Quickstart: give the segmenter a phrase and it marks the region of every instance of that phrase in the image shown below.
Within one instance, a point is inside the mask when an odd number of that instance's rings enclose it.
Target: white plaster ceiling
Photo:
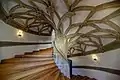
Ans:
[[[101,19],[115,11],[119,9],[117,8],[109,8],[111,9],[106,9],[98,11],[89,19],[91,20],[96,20]],[[81,0],[81,2],[79,2],[79,4],[75,7],[82,6],[97,6],[101,4],[113,1],[115,0]],[[73,25],[75,23],[82,22],[80,23],[84,22],[84,21],[90,12],[91,11],[78,11],[74,13],[76,14],[76,15],[72,17],[72,21]],[[60,16],[63,16],[68,10],[63,0],[50,0],[53,1],[55,7]],[[3,6],[7,12],[14,6],[17,4],[13,1],[15,0],[4,0],[2,1],[3,5]],[[87,26],[85,27],[80,30],[79,29],[79,33],[81,33],[85,34],[89,32],[94,29],[96,29],[90,26]],[[102,40],[101,38],[102,42],[104,45],[109,43],[113,41],[114,40],[116,39],[112,38],[102,38]],[[96,25],[100,26],[100,28],[106,29],[110,29],[114,31],[113,28],[112,28],[109,26],[102,23],[96,23]],[[120,26],[119,19],[120,21],[120,17],[116,17],[109,20],[112,21],[118,25],[119,26]],[[67,19],[63,22],[64,28],[64,32],[65,32],[69,25],[69,21]],[[69,35],[76,32],[79,27],[78,25],[76,28],[72,28],[67,35]],[[40,7],[39,8],[45,11],[46,13],[46,7],[39,3],[37,3],[35,2],[36,5]],[[97,32],[93,34],[98,36],[104,34],[108,34],[106,33],[101,32]],[[20,0],[23,2],[29,5],[31,5],[28,1],[30,0]],[[24,11],[28,9],[20,9],[16,11],[19,12],[20,12],[24,10]],[[22,20],[17,20],[21,23],[24,24],[25,21],[21,19]],[[75,1],[73,0],[67,0],[70,2],[67,2],[71,4]],[[57,26],[58,21],[57,18],[53,18],[56,20],[54,20]],[[89,50],[94,49],[90,47],[88,48],[86,49]],[[35,28],[30,28],[33,29],[34,31],[38,30]]]

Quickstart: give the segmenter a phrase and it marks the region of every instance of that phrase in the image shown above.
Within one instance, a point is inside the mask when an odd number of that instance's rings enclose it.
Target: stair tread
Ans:
[[[41,61],[52,60],[54,58],[12,58],[10,59],[5,59],[0,62],[3,63],[10,63],[13,62],[11,63],[18,62],[26,62],[37,61]]]
[[[66,77],[65,80],[70,80],[70,79]]]
[[[19,58],[45,58],[52,57],[52,55],[38,55],[32,54],[34,55],[17,55],[14,57]]]
[[[48,48],[46,49],[41,50],[38,52],[33,53],[35,54],[37,54],[40,55],[38,54],[43,55],[48,55],[52,54],[53,50],[53,48]]]
[[[42,49],[38,51],[28,52],[23,53],[26,55],[28,54],[33,55],[35,54],[38,55],[52,55],[53,49],[54,48],[45,48],[47,49]]]
[[[53,55],[52,54],[53,48],[47,48],[49,49],[44,49],[39,51],[27,52],[23,55],[24,54],[20,55],[16,55],[15,58],[5,59],[0,62],[3,64],[0,64],[0,79],[3,80],[93,80],[91,79],[93,78],[90,78],[86,76],[82,76],[76,75],[78,76],[73,76],[72,79],[67,78],[64,74],[60,72],[60,71],[56,65],[54,61]],[[97,79],[93,79],[94,80],[95,80]]]
[[[24,77],[18,80],[35,80],[41,77],[43,77],[47,75],[47,74],[51,74],[49,73],[51,72],[55,69],[57,69],[57,67],[52,67],[54,68],[47,69],[43,71],[29,75]]]
[[[4,72],[5,71],[7,73],[12,73],[24,70],[30,69],[37,66],[42,66],[50,64],[53,64],[55,62],[52,60],[48,61],[44,62],[46,61],[43,62],[34,62],[26,63],[14,64],[10,64],[6,65],[2,68],[0,68],[0,72]],[[3,65],[4,65],[4,64],[3,63]]]
[[[55,80],[60,80],[60,75],[61,73],[62,72],[58,71],[55,77]]]
[[[68,77],[64,76],[65,80],[70,80]]]
[[[46,69],[47,69],[57,66],[54,64],[50,64],[49,66],[39,67],[28,70],[17,73],[9,75],[5,76],[7,75],[1,75],[0,77],[7,77],[7,79],[12,80],[16,80],[29,75],[32,74],[43,71]]]
[[[49,78],[49,76],[53,74],[60,69],[56,68],[58,67],[55,68],[50,72],[48,74],[41,76],[43,77],[38,76],[40,77],[35,80],[47,80],[45,79]]]
[[[33,61],[32,63],[32,61],[24,63],[6,63],[0,64],[0,69],[3,68],[7,67],[11,67],[20,65],[29,64],[40,63],[49,62],[50,60],[50,62],[55,60],[51,59],[49,60],[45,60],[44,62],[42,61]]]
[[[25,52],[24,55],[30,54],[31,55],[35,53],[33,52]]]
[[[47,80],[56,80],[55,77],[57,75],[58,71],[57,69],[57,71],[50,75],[46,78],[44,79]],[[41,80],[42,80],[42,79],[41,78]]]
[[[61,77],[60,75],[61,80],[65,80],[65,76],[61,73]]]

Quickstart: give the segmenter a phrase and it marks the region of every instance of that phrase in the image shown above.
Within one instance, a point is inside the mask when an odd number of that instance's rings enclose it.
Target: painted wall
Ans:
[[[78,75],[88,76],[92,78],[94,77],[95,78],[98,80],[120,80],[120,76],[112,74],[105,72],[95,70],[81,69],[73,69],[73,74],[77,75],[80,74]]]
[[[120,55],[120,49],[116,49],[118,50],[114,50],[112,51],[106,52],[103,54],[97,54],[98,60],[96,63],[92,58],[92,55],[87,56],[83,57],[74,57],[70,59],[73,61],[73,66],[92,66],[101,67],[115,69],[120,70],[120,66],[119,61],[120,63],[120,57],[119,59]],[[73,69],[73,74],[77,74],[84,75],[91,77],[93,77],[99,80],[120,80],[120,76],[119,76],[109,73],[97,70],[83,69]]]
[[[47,42],[51,41],[51,37],[45,36],[47,37],[43,36],[39,36],[31,34],[24,32],[24,34],[22,38],[18,38],[17,34],[16,36],[18,29],[12,27],[6,24],[2,21],[0,19],[0,41],[5,41],[20,42]],[[14,56],[16,54],[24,54],[22,53],[27,52],[35,50],[42,48],[52,47],[51,46],[51,44],[47,45],[49,44],[43,45],[45,44],[41,45],[30,45],[26,46],[28,45],[20,46],[14,46],[4,47],[0,47],[0,60],[5,58],[9,58]]]

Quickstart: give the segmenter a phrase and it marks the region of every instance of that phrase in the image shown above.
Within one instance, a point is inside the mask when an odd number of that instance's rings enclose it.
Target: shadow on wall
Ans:
[[[116,61],[115,60],[116,66],[119,66],[118,68],[119,68],[120,71],[120,64],[119,65],[120,61],[120,58],[117,58],[119,56],[120,57],[120,54],[116,54]]]
[[[2,52],[0,47],[0,62],[2,59],[2,53],[1,55]]]
[[[73,66],[91,66],[100,67],[113,69],[120,70],[120,63],[119,65],[120,59],[120,49],[116,49],[116,50],[109,51],[104,53],[105,54],[98,54],[97,56],[99,57],[100,61],[97,63],[93,61],[92,62],[92,58],[91,55],[83,57],[76,57],[72,58],[73,64]],[[100,68],[96,70],[86,69],[73,69],[73,74],[77,74],[85,76],[84,75],[91,77],[93,77],[99,80],[120,80],[120,76],[113,74],[102,71],[98,71],[100,70]],[[120,71],[116,72],[115,70],[115,73],[120,74]],[[108,71],[107,69],[106,71]]]
[[[84,69],[73,69],[73,74],[75,75],[79,75],[92,77],[96,78],[98,80],[120,80],[120,76],[109,73],[101,71],[96,70]]]

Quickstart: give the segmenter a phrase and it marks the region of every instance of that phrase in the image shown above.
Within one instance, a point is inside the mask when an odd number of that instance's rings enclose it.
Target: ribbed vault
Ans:
[[[115,49],[120,48],[120,26],[119,22],[120,18],[120,1],[110,0],[105,0],[101,3],[95,4],[87,4],[87,1],[89,2],[90,0],[43,0],[2,0],[1,3],[0,12],[1,10],[1,19],[8,24],[13,26],[14,27],[24,30],[24,31],[39,35],[50,36],[53,29],[55,30],[55,32],[57,39],[55,40],[59,41],[60,39],[65,40],[65,46],[67,43],[67,48],[69,57],[77,56],[81,56],[98,53],[103,53],[107,51]],[[60,53],[64,53],[64,50],[57,45],[57,48]],[[6,3],[8,3],[6,8]],[[83,3],[86,1],[86,4]],[[56,42],[60,44],[62,43]],[[92,1],[94,1],[95,0],[91,0]]]
[[[46,10],[42,10],[41,7],[42,5],[42,8],[46,8],[46,6],[50,6],[50,4],[46,2],[46,4],[45,2],[43,6],[42,3],[39,7],[36,3],[35,5],[32,1],[29,1],[29,4],[27,4],[28,2],[24,0],[25,2],[17,0],[4,0],[2,1],[1,2],[1,6],[2,4],[1,8],[6,17],[4,17],[5,19],[4,21],[8,24],[12,25],[12,26],[23,30],[24,31],[32,33],[38,35],[49,36],[51,35],[52,27],[51,27],[53,23],[50,20],[50,15],[48,14],[51,14],[44,11]],[[37,1],[38,3],[40,2],[38,1]]]

